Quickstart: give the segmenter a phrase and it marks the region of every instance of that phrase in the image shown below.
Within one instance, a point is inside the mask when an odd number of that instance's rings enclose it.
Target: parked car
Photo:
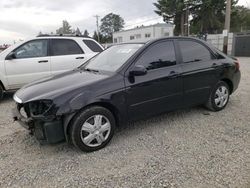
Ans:
[[[226,55],[202,41],[194,38],[176,37],[153,40],[145,44],[144,43],[122,44],[110,47],[77,69],[55,76],[49,77],[27,85],[13,95],[17,105],[13,112],[15,120],[19,121],[23,126],[30,130],[41,143],[55,143],[65,140],[70,141],[77,147],[84,151],[94,151],[102,148],[108,144],[114,133],[115,127],[125,124],[125,123],[169,111],[203,104],[212,111],[219,111],[226,107],[230,96],[238,87],[241,75],[238,61]]]
[[[12,46],[0,53],[0,101],[4,91],[13,90],[20,88],[24,85],[31,82],[47,76],[52,76],[66,71],[71,70],[79,66],[94,56],[98,53],[103,51],[103,47],[93,39],[84,37],[62,36],[40,36],[20,43]]]

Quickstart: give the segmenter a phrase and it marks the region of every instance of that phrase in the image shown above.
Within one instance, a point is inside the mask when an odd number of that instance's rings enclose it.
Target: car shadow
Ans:
[[[127,123],[127,124],[119,126],[117,129],[118,132],[126,130],[130,130],[136,127],[147,127],[151,126],[151,123],[155,123],[155,124],[164,122],[165,121],[171,119],[169,120],[173,121],[180,117],[185,118],[185,116],[188,116],[188,114],[196,112],[198,112],[204,115],[211,115],[212,112],[207,110],[204,106],[196,106],[194,107],[181,109],[173,111],[165,112],[157,115],[149,116],[140,120],[135,121]]]
[[[3,102],[9,101],[13,100],[13,96],[15,92],[8,92],[4,93],[3,97],[0,101],[0,103]]]

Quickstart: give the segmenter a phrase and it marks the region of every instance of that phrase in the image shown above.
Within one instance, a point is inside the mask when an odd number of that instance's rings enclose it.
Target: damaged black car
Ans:
[[[27,85],[16,92],[14,98],[17,106],[13,110],[13,118],[29,131],[42,143],[56,143],[67,140],[83,151],[94,151],[105,147],[112,138],[115,128],[125,123],[173,110],[204,104],[209,109],[213,111],[219,111],[225,108],[228,103],[230,96],[238,87],[241,78],[238,59],[231,58],[202,41],[197,39],[185,37],[172,37],[159,39],[144,43],[122,44],[110,47],[87,62],[79,68],[59,75],[51,76]]]

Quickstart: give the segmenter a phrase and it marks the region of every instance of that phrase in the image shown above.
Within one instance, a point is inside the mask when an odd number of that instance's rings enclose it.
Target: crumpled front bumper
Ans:
[[[19,110],[18,105],[13,109],[12,110],[12,116],[14,120],[18,122],[21,126],[30,131],[31,135],[34,135],[38,141],[42,144],[53,144],[58,143],[65,140],[65,136],[63,126],[62,120],[45,121],[37,119],[27,118],[22,115]]]

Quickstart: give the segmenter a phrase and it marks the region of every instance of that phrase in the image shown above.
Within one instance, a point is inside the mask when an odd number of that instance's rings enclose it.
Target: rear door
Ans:
[[[127,97],[128,112],[131,119],[139,119],[139,118],[175,109],[181,107],[183,103],[182,99],[183,95],[183,85],[181,77],[181,68],[177,60],[175,50],[174,41],[170,40],[165,40],[149,46],[136,61],[134,65],[129,69],[125,78],[125,83],[126,87]],[[132,68],[137,65],[141,65],[147,68],[147,74],[142,76],[135,76],[134,79],[129,79],[129,70],[134,69]]]
[[[84,52],[77,42],[71,39],[52,39],[51,38],[50,43],[51,63],[51,71],[53,75],[61,73],[70,70],[72,70],[80,65],[84,62],[85,55]]]
[[[190,39],[179,39],[178,44],[182,58],[182,68],[183,72],[182,75],[183,79],[184,95],[184,106],[190,106],[198,104],[201,104],[206,102],[209,96],[211,89],[216,83],[218,80],[218,75],[219,67],[221,63],[216,58],[210,49],[199,41]]]
[[[9,86],[10,89],[16,89],[22,87],[23,85],[39,79],[46,76],[50,75],[50,58],[48,55],[48,40],[46,39],[39,39],[35,40],[32,40],[25,43],[20,46],[13,51],[15,54],[15,58],[10,60],[5,60],[6,73]]]

